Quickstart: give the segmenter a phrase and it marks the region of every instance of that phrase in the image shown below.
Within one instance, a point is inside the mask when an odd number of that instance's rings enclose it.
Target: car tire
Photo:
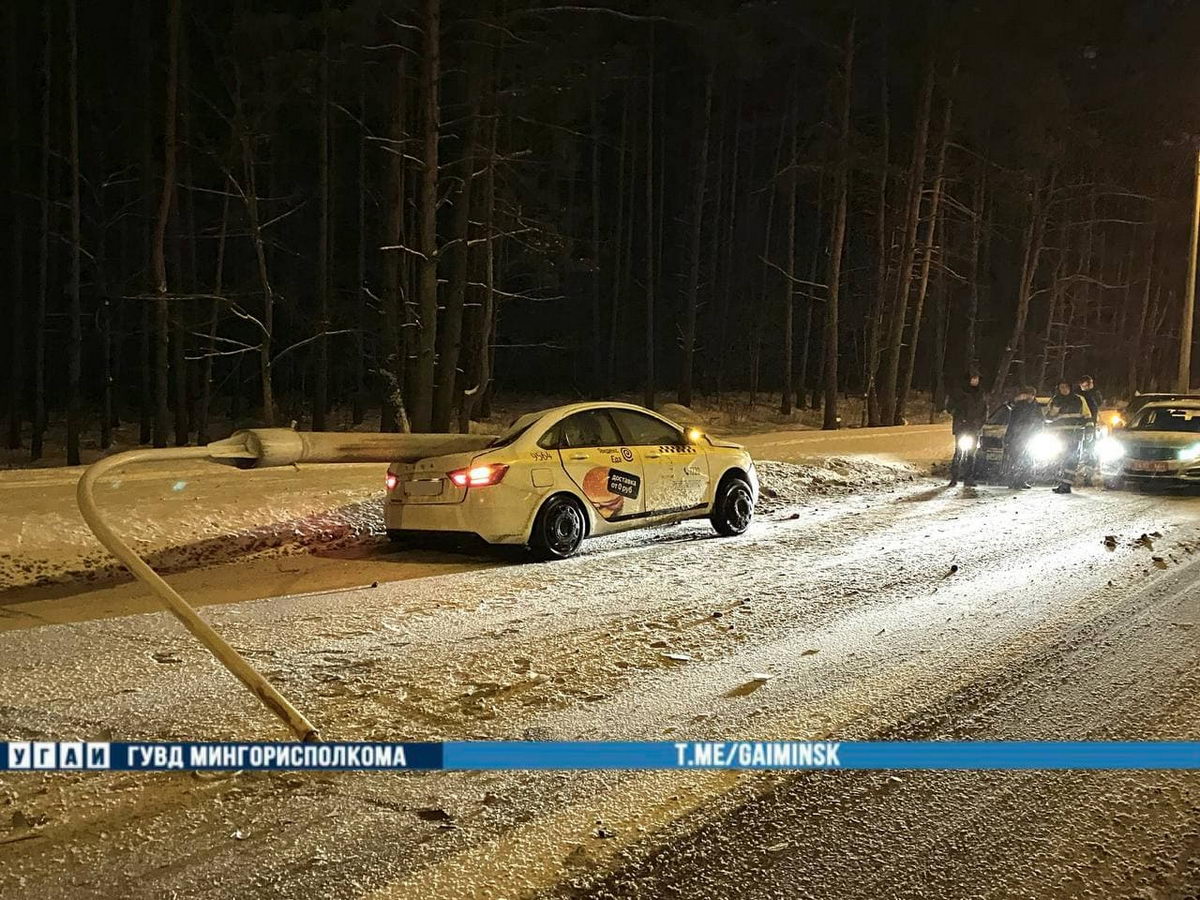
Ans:
[[[722,536],[735,536],[744,533],[749,526],[753,516],[754,506],[753,492],[748,482],[739,476],[729,476],[722,480],[718,488],[710,520],[715,530]]]
[[[1103,482],[1105,489],[1110,490],[1120,490],[1123,486],[1123,480],[1119,477],[1106,477]]]
[[[545,561],[568,558],[578,550],[587,532],[586,514],[580,504],[572,497],[560,494],[552,497],[544,503],[535,519],[529,540],[529,548],[537,559]]]

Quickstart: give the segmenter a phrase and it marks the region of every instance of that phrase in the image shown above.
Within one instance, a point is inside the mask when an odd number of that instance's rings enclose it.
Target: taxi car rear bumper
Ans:
[[[528,540],[533,521],[544,491],[534,491],[503,483],[467,489],[465,497],[458,503],[414,503],[389,495],[384,504],[384,521],[387,532],[442,532],[476,535],[490,544],[523,544]]]

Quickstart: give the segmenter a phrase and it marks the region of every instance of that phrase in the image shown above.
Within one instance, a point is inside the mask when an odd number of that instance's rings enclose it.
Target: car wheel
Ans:
[[[742,477],[728,477],[719,485],[710,520],[715,530],[722,536],[733,536],[741,534],[746,531],[753,517],[754,505],[753,494],[749,484]]]
[[[1123,480],[1119,477],[1109,477],[1104,479],[1104,487],[1108,490],[1120,490],[1123,486]]]
[[[586,534],[586,520],[584,511],[574,499],[567,496],[559,495],[551,498],[543,505],[535,520],[529,542],[530,548],[536,557],[543,560],[562,559],[569,557],[577,551]]]

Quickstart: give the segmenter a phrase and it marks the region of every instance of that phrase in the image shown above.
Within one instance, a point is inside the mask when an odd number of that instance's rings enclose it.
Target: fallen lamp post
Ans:
[[[86,468],[77,485],[77,502],[84,520],[101,544],[152,590],[164,605],[260,702],[285,723],[296,738],[307,743],[321,740],[317,728],[281,693],[204,620],[190,604],[161,577],[109,525],[95,502],[94,489],[99,479],[121,467],[142,462],[205,459],[246,469],[284,466],[302,463],[369,463],[412,462],[425,457],[483,449],[494,436],[461,434],[403,434],[299,432],[284,428],[257,428],[238,431],[228,438],[204,446],[133,450],[106,457]]]

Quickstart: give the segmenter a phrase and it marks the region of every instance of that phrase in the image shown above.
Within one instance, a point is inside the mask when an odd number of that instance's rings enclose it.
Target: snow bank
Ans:
[[[916,468],[902,464],[887,464],[868,459],[848,457],[833,457],[820,464],[810,465],[764,460],[756,462],[761,484],[761,495],[757,510],[769,513],[800,505],[812,496],[863,491],[916,480],[922,473]]]
[[[164,574],[244,559],[292,555],[335,550],[383,539],[382,498],[358,502],[300,517],[267,522],[247,528],[190,541],[183,534],[160,535],[158,541],[134,540],[152,567]],[[18,555],[0,551],[0,593],[32,587],[76,582],[95,583],[133,579],[128,570],[98,545],[82,553],[40,552],[30,546]],[[77,526],[66,517],[60,517],[63,525]]]

